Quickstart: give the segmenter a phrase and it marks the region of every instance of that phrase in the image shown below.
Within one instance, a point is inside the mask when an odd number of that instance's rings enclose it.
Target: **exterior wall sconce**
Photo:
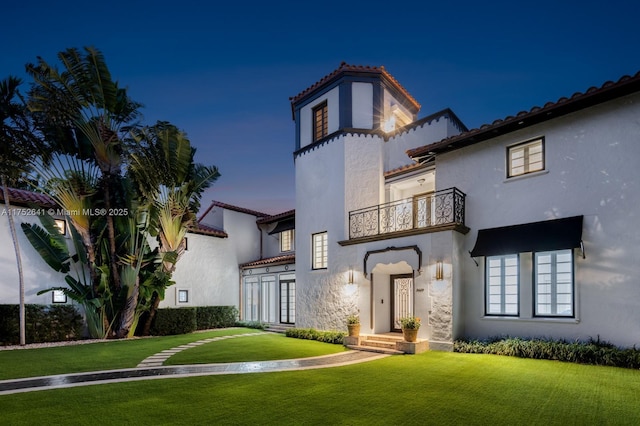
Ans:
[[[347,283],[350,284],[354,284],[354,273],[353,268],[350,268],[348,272],[348,279]]]
[[[436,262],[435,273],[435,279],[438,280],[443,280],[443,263],[442,261],[438,261]]]

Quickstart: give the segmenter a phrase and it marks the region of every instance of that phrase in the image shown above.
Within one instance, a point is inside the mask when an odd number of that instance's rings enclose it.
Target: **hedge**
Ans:
[[[44,305],[26,304],[25,309],[25,321],[26,343],[37,343],[63,341],[80,339],[83,328],[83,319],[74,305]],[[5,345],[19,344],[19,305],[0,305],[0,344]]]
[[[578,341],[570,342],[563,340],[514,338],[510,337],[496,337],[485,340],[459,340],[454,343],[454,352],[504,355],[525,358],[554,360],[586,364],[640,369],[640,349],[632,348],[619,348],[609,342],[591,339],[585,342]]]
[[[344,338],[347,334],[345,332],[333,331],[319,331],[315,329],[311,328],[291,328],[286,331],[286,336],[289,337],[302,339],[315,340],[322,342],[336,344],[343,344]]]
[[[233,306],[207,306],[203,307],[163,308],[157,310],[150,331],[151,334],[155,336],[185,334],[200,330],[229,327],[236,325],[238,313],[237,309]]]
[[[204,307],[196,307],[196,318],[197,330],[204,330],[216,328],[230,327],[235,325],[238,317],[238,309],[234,306],[206,306]]]

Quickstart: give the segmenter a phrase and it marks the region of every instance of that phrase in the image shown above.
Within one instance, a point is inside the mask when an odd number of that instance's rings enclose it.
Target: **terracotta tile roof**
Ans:
[[[394,77],[386,71],[384,67],[352,65],[342,62],[338,68],[295,96],[290,97],[291,104],[293,105],[305,96],[322,86],[335,79],[339,78],[342,74],[350,72],[376,74],[381,75],[384,77],[411,102],[416,109],[420,110],[420,105]]]
[[[205,211],[198,219],[198,223],[211,211],[213,207],[219,207],[225,209],[243,213],[252,215],[260,218],[269,216],[268,214],[249,209],[236,206],[213,200],[211,204]]]
[[[48,195],[20,189],[8,188],[10,204],[27,206],[33,204],[42,207],[53,208],[57,206],[57,203]],[[0,201],[4,204],[4,193],[0,188]]]
[[[406,173],[419,169],[426,167],[422,164],[417,162],[407,165],[406,165],[384,172],[384,175],[385,179]]]
[[[258,225],[259,224],[266,224],[275,222],[283,219],[287,219],[295,217],[295,209],[278,214],[261,218],[257,220]]]
[[[579,92],[574,93],[570,98],[563,97],[554,102],[548,102],[541,107],[535,106],[528,111],[522,111],[514,116],[509,116],[503,119],[498,119],[489,124],[485,124],[478,128],[442,140],[434,143],[406,151],[408,155],[413,158],[418,159],[423,156],[445,152],[457,149],[493,138],[501,134],[505,134],[586,108],[640,91],[640,71],[633,76],[625,75],[616,82],[608,81],[599,87],[591,87],[583,93]]]
[[[196,227],[190,229],[189,232],[191,233],[204,235],[222,238],[227,238],[228,234],[222,230],[217,229],[210,226],[205,225],[198,223]]]
[[[282,264],[295,263],[295,254],[290,254],[288,255],[284,255],[268,258],[258,260],[249,262],[243,264],[239,264],[240,268],[245,268],[258,266],[271,265],[277,265]]]

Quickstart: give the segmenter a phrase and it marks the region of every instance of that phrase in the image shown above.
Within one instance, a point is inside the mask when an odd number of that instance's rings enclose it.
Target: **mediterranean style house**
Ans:
[[[385,68],[343,65],[290,99],[295,130],[296,209],[273,216],[213,201],[188,237],[188,249],[175,271],[175,291],[168,291],[162,306],[237,305],[242,319],[278,325],[344,330],[349,314],[360,315],[361,333],[377,335],[399,332],[401,317],[420,316],[419,338],[428,341],[430,349],[451,350],[455,339],[502,335],[572,339],[600,338],[621,346],[640,345],[640,266],[636,260],[640,237],[634,222],[640,213],[640,173],[636,164],[640,156],[640,73],[539,106],[470,131],[449,108],[418,118],[421,106]],[[28,261],[28,303],[49,303],[52,295],[34,295],[56,278],[23,238],[22,248]],[[17,303],[13,294],[15,261],[9,243],[0,248],[3,275],[0,279],[0,303]],[[0,237],[7,242],[8,228],[0,216]]]

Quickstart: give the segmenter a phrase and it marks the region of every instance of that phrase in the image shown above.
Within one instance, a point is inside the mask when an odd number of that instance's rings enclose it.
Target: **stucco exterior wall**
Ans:
[[[374,113],[373,100],[373,83],[366,83],[354,82],[351,84],[352,90],[352,124],[354,128],[365,129],[373,129],[373,117]]]
[[[256,217],[252,215],[216,207],[209,213],[214,216],[223,215],[224,231],[229,235],[228,239],[189,233],[187,237],[189,241],[189,249],[178,262],[173,278],[176,284],[166,291],[165,298],[159,307],[232,305],[239,306],[239,293],[240,273],[237,265],[259,258],[260,233],[256,225]],[[177,303],[177,292],[180,288],[189,290],[189,303]]]
[[[237,267],[233,268],[236,257],[232,245],[227,239],[195,234],[188,234],[188,251],[183,254],[178,263],[173,278],[176,283],[166,291],[165,298],[161,303],[161,307],[239,305],[239,293],[238,289],[239,275]],[[177,290],[189,290],[189,303],[178,303]]]
[[[384,171],[390,171],[414,162],[406,154],[407,150],[433,143],[445,138],[459,133],[459,131],[450,125],[450,120],[445,117],[440,117],[414,129],[402,133],[389,139],[385,144],[385,150]]]
[[[52,304],[52,296],[51,292],[40,295],[36,295],[38,291],[52,287],[66,287],[64,279],[65,274],[56,272],[48,266],[27,239],[21,227],[20,223],[35,223],[42,226],[37,216],[13,213],[20,249],[24,276],[25,296],[25,303],[40,304]],[[3,202],[0,206],[0,240],[2,244],[0,251],[0,304],[18,304],[20,295],[18,273],[16,259],[5,206]],[[19,209],[23,212],[28,211],[19,207],[12,207],[12,209]]]
[[[339,251],[337,242],[344,239],[345,227],[345,196],[344,192],[345,172],[345,138],[342,136],[318,148],[296,158],[296,289],[297,316],[296,325],[300,327],[313,327],[321,329],[343,329],[344,318],[353,311],[354,301],[343,298],[344,281],[349,263]],[[311,248],[312,234],[326,231],[328,241],[328,269],[313,270],[311,260],[312,253]]]
[[[455,186],[466,193],[466,224],[472,229],[462,243],[461,257],[463,280],[464,334],[470,337],[483,337],[500,334],[524,336],[547,336],[571,339],[601,338],[622,345],[640,345],[640,312],[637,308],[640,292],[637,250],[640,245],[640,229],[635,225],[640,198],[640,177],[636,163],[640,155],[640,123],[640,96],[632,95],[441,156],[437,160],[437,190]],[[479,229],[525,223],[584,214],[583,237],[587,259],[582,259],[580,249],[574,250],[576,319],[532,318],[531,273],[521,276],[520,306],[522,315],[529,318],[484,318],[484,258],[478,258],[479,267],[465,253],[472,249]],[[518,178],[506,179],[506,146],[541,136],[545,138],[545,171]],[[521,258],[522,268],[530,270],[531,255],[523,254]]]

